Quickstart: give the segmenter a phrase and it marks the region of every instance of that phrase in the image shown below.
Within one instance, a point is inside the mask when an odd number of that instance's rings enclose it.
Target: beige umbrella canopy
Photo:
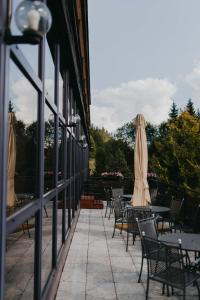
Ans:
[[[135,119],[136,131],[136,135],[134,153],[134,173],[135,177],[134,186],[134,192],[131,201],[132,205],[137,206],[147,206],[150,201],[149,187],[148,184],[147,179],[148,159],[148,155],[147,144],[145,128],[146,127],[146,123],[143,115],[139,114],[138,114]]]
[[[13,207],[15,204],[17,199],[16,197],[14,185],[15,168],[16,162],[16,138],[14,126],[15,126],[15,116],[14,112],[10,112],[8,115],[8,141],[8,158],[7,177],[7,204],[9,207]]]

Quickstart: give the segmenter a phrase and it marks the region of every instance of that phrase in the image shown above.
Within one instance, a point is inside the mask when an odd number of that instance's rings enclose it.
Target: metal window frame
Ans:
[[[56,270],[59,266],[60,256],[64,258],[64,249],[74,223],[77,218],[77,214],[86,165],[85,159],[83,159],[85,151],[78,142],[78,129],[75,130],[67,128],[68,121],[67,119],[71,112],[68,112],[68,104],[64,108],[64,117],[59,113],[59,72],[61,72],[60,59],[60,47],[58,42],[55,42],[55,101],[50,97],[45,89],[45,40],[41,41],[38,52],[38,74],[36,74],[24,56],[22,51],[16,46],[6,46],[0,34],[0,141],[0,192],[1,196],[0,211],[0,300],[4,300],[5,286],[5,245],[6,237],[15,229],[26,220],[35,215],[34,276],[34,300],[46,299],[52,286]],[[38,107],[37,111],[38,119],[38,149],[37,176],[38,180],[37,187],[37,196],[35,200],[6,218],[7,170],[7,146],[8,90],[9,64],[10,58],[23,75],[32,85],[38,93]],[[54,157],[55,167],[55,188],[44,195],[44,111],[45,101],[55,114],[55,153]],[[42,266],[42,249],[43,207],[54,198],[52,224],[52,269],[43,291],[41,286]],[[62,69],[64,89],[63,96],[63,103],[70,98],[71,105],[70,110],[72,106],[78,111],[78,107],[82,111],[84,107],[79,107],[82,102],[82,98],[76,98],[80,96],[79,77],[76,82],[70,81],[70,75],[70,71],[66,69],[64,73]],[[58,136],[59,122],[62,122],[64,129],[64,179],[60,184],[58,181]],[[61,251],[57,252],[57,208],[58,194],[64,192],[64,205],[62,215],[62,244]],[[7,1],[1,1],[0,6],[0,18],[5,15],[7,8]],[[67,206],[66,200],[68,191],[70,200]],[[85,129],[85,117],[82,121],[82,125]],[[66,224],[66,217],[68,209],[68,224]],[[69,134],[70,143],[67,142],[67,134]],[[67,169],[69,169],[69,178],[67,175]],[[0,19],[0,31],[2,25]],[[74,80],[74,73],[71,76]],[[78,87],[78,92],[75,91]]]

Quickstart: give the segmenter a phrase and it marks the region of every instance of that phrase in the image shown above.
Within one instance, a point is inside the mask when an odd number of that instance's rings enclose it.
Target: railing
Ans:
[[[177,186],[168,184],[167,183],[150,178],[148,180],[150,193],[152,201],[157,205],[165,206],[169,207],[172,197],[180,199],[184,198],[183,217],[185,223],[190,223],[192,222],[197,205],[200,204],[200,194],[195,191],[187,189],[183,189]],[[84,183],[83,195],[94,196],[98,200],[104,200],[105,195],[104,194],[104,188],[106,187],[119,188],[123,187],[125,194],[133,194],[133,185],[134,183],[133,178],[127,177],[120,179],[106,178],[91,176],[90,175]]]

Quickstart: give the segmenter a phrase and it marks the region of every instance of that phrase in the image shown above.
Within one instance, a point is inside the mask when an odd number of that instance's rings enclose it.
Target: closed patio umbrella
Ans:
[[[8,115],[8,158],[7,177],[7,205],[10,207],[14,207],[17,199],[16,197],[14,185],[15,168],[16,164],[16,138],[14,126],[15,126],[15,116],[14,112],[10,112]]]
[[[131,204],[134,206],[147,206],[150,201],[149,187],[148,184],[147,180],[148,158],[148,154],[147,145],[146,134],[145,130],[146,124],[144,117],[142,114],[138,114],[135,119],[136,131],[136,135],[134,153],[134,173],[135,177],[134,186],[134,190],[133,195],[131,200]]]

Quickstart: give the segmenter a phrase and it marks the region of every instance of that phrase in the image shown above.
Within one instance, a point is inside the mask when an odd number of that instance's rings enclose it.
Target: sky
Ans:
[[[200,0],[88,0],[89,28],[90,58],[91,98],[91,121],[95,126],[103,127],[109,131],[113,132],[127,122],[131,122],[138,113],[144,114],[146,120],[154,124],[158,124],[167,119],[173,99],[180,109],[184,107],[190,97],[196,108],[200,108]]]

